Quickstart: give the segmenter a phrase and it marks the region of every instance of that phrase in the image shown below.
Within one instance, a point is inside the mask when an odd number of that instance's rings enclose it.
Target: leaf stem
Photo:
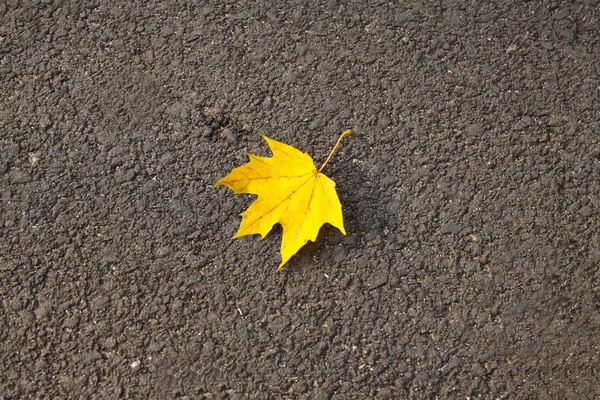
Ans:
[[[337,142],[324,163],[320,168],[318,171],[319,173],[322,171],[329,161],[333,154],[335,152],[339,145],[343,137],[351,134],[351,130],[347,130],[342,133],[337,141]]]

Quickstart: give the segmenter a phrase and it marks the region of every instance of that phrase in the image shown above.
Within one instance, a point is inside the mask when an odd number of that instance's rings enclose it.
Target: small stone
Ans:
[[[228,129],[224,129],[222,133],[227,141],[230,143],[236,143],[238,140],[237,136],[232,130]]]
[[[143,60],[148,63],[152,63],[154,60],[154,53],[152,49],[150,49],[143,52],[142,55]]]
[[[6,151],[6,154],[9,159],[13,159],[17,157],[20,152],[21,149],[19,144],[17,143],[13,143],[9,145],[8,145],[5,151]]]
[[[268,110],[272,108],[273,102],[271,98],[272,97],[267,96],[263,101],[261,104],[261,107],[266,110]]]
[[[584,206],[579,211],[582,216],[588,218],[586,217],[590,217],[593,213],[593,211],[591,207],[589,206]]]
[[[120,169],[116,171],[115,176],[115,180],[119,183],[123,183],[132,181],[135,177],[135,171],[132,169],[126,171],[121,169]]]
[[[160,160],[162,165],[169,165],[174,163],[176,159],[174,155],[171,153],[168,152],[162,155]]]
[[[397,214],[400,210],[402,206],[400,200],[394,199],[389,202],[388,203],[386,208],[389,213],[392,214]]]
[[[66,37],[68,34],[66,30],[62,28],[60,28],[56,30],[54,35],[54,39],[63,38],[61,37]]]
[[[556,126],[560,126],[563,124],[563,120],[561,117],[554,115],[550,117],[548,121],[548,125],[551,126],[555,127]]]
[[[152,343],[149,347],[151,351],[155,352],[159,352],[165,347],[165,343],[163,342],[154,342],[156,343]]]
[[[22,312],[21,313],[21,321],[23,325],[27,327],[31,325],[34,322],[35,318],[34,314],[31,312],[27,310],[26,310]]]
[[[18,311],[22,309],[23,309],[23,302],[19,299],[14,299],[11,303],[11,309],[14,311]]]
[[[456,233],[460,231],[460,227],[457,224],[450,222],[449,223],[445,223],[442,227],[442,233],[445,234],[449,234]]]
[[[179,118],[186,118],[189,114],[190,111],[188,107],[179,102],[175,102],[167,111],[171,116]]]
[[[390,399],[394,397],[394,396],[391,389],[386,387],[379,390],[377,397],[381,399]]]
[[[369,285],[371,290],[377,289],[387,284],[388,280],[388,273],[385,271],[379,271],[369,277],[368,281],[368,285]]]
[[[33,165],[35,165],[39,160],[40,156],[39,152],[32,152],[28,153],[30,163]]]
[[[385,188],[393,186],[398,182],[398,177],[391,175],[386,175],[388,176],[384,177],[382,183]]]
[[[151,192],[158,184],[157,180],[151,179],[144,184],[142,190],[146,193]]]
[[[31,178],[29,173],[27,171],[19,170],[12,170],[9,174],[9,179],[11,183],[20,184],[26,183],[30,181]]]
[[[343,246],[339,246],[334,249],[332,256],[337,263],[340,263],[346,259],[347,255],[347,251],[345,247]]]
[[[515,131],[520,131],[524,130],[530,126],[531,126],[532,122],[532,121],[531,117],[527,116],[525,116],[522,118],[512,126],[512,130]]]
[[[75,329],[79,324],[79,317],[75,315],[65,321],[64,326],[65,328],[70,329]]]
[[[104,345],[107,349],[111,350],[115,348],[117,343],[116,339],[113,337],[109,337],[105,340]]]
[[[554,50],[554,44],[552,42],[548,41],[541,41],[540,43],[545,49],[550,51]]]
[[[104,296],[100,296],[92,300],[91,305],[92,310],[96,311],[104,308],[108,304],[110,299],[108,297]]]
[[[478,136],[483,132],[483,128],[481,125],[477,124],[469,124],[471,125],[467,126],[467,132],[472,135],[474,136]]]
[[[51,126],[52,122],[49,115],[45,115],[43,116],[42,116],[39,122],[41,129],[44,130],[48,129]]]
[[[141,364],[140,361],[136,360],[130,364],[130,366],[133,372],[137,372],[140,368]]]
[[[52,304],[49,302],[45,302],[41,304],[40,304],[38,308],[35,311],[36,319],[39,321],[47,320],[48,319],[51,312]]]
[[[171,249],[169,247],[165,246],[161,246],[156,249],[155,253],[157,257],[164,257],[170,254],[171,253]]]

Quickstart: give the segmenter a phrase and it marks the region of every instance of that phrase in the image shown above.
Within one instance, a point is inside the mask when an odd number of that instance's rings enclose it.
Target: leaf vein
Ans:
[[[271,213],[276,209],[285,201],[290,198],[295,194],[305,185],[313,179],[316,175],[317,174],[315,174],[305,181],[299,186],[295,189],[291,191],[289,195],[283,198],[269,210],[264,213],[257,218],[252,222],[248,224],[248,227],[252,226],[261,220],[267,215]]]

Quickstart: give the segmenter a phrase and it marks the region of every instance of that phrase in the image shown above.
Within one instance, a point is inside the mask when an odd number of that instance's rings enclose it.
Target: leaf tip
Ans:
[[[214,184],[213,186],[215,187],[220,186],[225,186],[224,179],[226,178],[223,178],[221,179],[215,183]]]

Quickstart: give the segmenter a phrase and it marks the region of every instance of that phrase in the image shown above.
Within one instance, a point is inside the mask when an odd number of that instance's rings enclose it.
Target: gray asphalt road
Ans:
[[[0,9],[0,398],[334,398],[592,398],[598,396],[600,313],[600,77],[599,12],[598,2],[410,2],[394,6],[391,2],[336,1],[307,3],[142,1],[128,2],[3,0]],[[231,240],[251,199],[212,184],[248,159],[245,152],[269,156],[260,133],[308,152],[319,165],[344,129],[353,130],[327,167],[327,175],[336,181],[348,235],[328,225],[278,273],[280,228],[261,241],[257,236]]]

